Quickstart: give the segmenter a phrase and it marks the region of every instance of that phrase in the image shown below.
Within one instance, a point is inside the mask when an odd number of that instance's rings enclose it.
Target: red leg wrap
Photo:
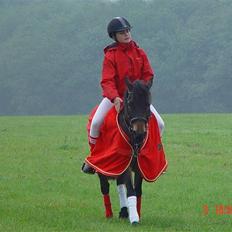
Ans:
[[[113,214],[111,206],[110,196],[107,194],[105,195],[103,195],[105,210],[105,215],[108,219],[109,218],[113,216]]]

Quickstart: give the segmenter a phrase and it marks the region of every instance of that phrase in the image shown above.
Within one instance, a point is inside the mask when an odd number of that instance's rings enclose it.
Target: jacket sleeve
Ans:
[[[143,77],[144,81],[148,81],[154,77],[155,77],[155,74],[151,66],[147,56],[145,52],[143,52],[145,51],[141,49],[141,54],[143,58]]]
[[[114,99],[118,96],[119,96],[116,86],[116,68],[114,63],[106,53],[105,55],[102,68],[102,77],[101,81],[102,93],[103,97],[107,97],[109,100],[113,102]]]

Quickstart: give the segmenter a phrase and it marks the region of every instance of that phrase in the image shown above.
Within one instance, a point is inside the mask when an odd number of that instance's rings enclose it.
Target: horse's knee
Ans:
[[[100,186],[102,194],[105,195],[105,194],[109,194],[109,183],[107,177],[103,176],[104,175],[99,175],[100,182]]]
[[[137,172],[135,176],[135,182],[134,180],[135,184],[135,188],[136,196],[139,197],[142,195],[142,185],[143,179],[139,173]]]
[[[123,175],[122,175],[118,177],[116,181],[117,185],[118,186],[124,184],[125,184],[125,179]]]
[[[136,194],[135,190],[132,186],[128,186],[127,184],[126,188],[127,186],[127,197],[135,196]]]
[[[126,182],[127,196],[128,197],[135,196],[136,195],[135,190],[132,183],[131,179],[128,179]]]
[[[136,196],[139,197],[142,195],[142,186],[141,185],[139,186],[135,186],[135,188]]]
[[[103,183],[105,184],[101,185],[101,191],[103,195],[108,194],[109,194],[109,183]]]
[[[135,188],[136,196],[139,197],[142,195],[142,181],[137,181],[139,182],[135,183]]]

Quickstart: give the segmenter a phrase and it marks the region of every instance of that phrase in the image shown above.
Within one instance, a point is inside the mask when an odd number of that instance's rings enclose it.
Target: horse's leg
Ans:
[[[137,210],[137,199],[134,187],[133,188],[132,177],[132,172],[130,168],[126,171],[126,181],[127,193],[128,201],[129,219],[131,224],[137,224],[139,221],[139,216]]]
[[[119,196],[120,206],[119,218],[128,218],[127,201],[127,196],[125,182],[125,177],[123,173],[122,175],[120,175],[117,179],[117,188]]]
[[[109,193],[109,183],[107,177],[101,174],[98,174],[100,180],[100,184],[102,195],[103,193],[103,198],[105,209],[105,216],[108,218],[112,217],[113,215]]]
[[[142,192],[142,183],[143,179],[138,169],[137,169],[135,173],[135,180],[134,182],[136,195],[137,197],[137,211],[140,218],[141,216],[141,208]]]

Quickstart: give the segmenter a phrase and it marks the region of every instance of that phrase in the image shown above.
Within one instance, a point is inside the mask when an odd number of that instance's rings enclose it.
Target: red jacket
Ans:
[[[154,75],[154,73],[152,69],[146,54],[143,49],[139,48],[137,44],[133,40],[129,44],[119,43],[115,43],[110,45],[104,49],[105,55],[103,63],[101,85],[103,93],[103,97],[106,97],[112,101],[118,96],[122,98],[126,89],[125,77],[129,77],[132,82],[138,79],[146,81],[150,80]]]

